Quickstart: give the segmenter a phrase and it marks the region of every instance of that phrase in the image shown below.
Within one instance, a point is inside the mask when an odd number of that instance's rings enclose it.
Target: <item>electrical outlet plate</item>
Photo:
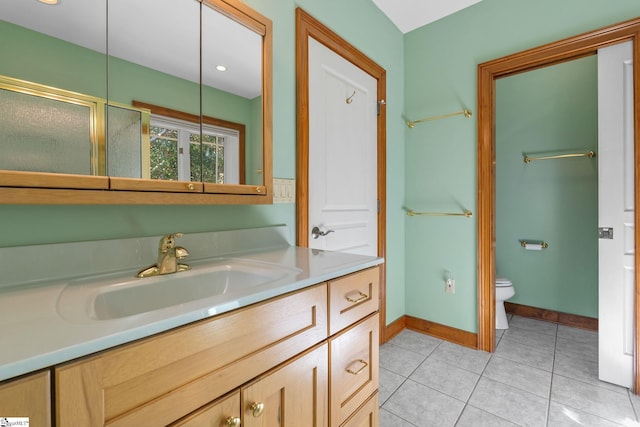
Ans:
[[[455,292],[455,280],[453,279],[447,279],[445,283],[445,292],[448,293],[454,294]]]

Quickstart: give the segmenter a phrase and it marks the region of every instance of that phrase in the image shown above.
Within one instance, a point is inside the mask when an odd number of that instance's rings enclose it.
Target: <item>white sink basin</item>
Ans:
[[[224,302],[224,295],[236,296],[245,294],[255,288],[284,278],[288,276],[294,277],[300,270],[290,268],[274,264],[235,258],[229,258],[193,264],[191,270],[165,275],[138,279],[133,272],[99,275],[70,281],[63,290],[58,301],[58,313],[68,320],[83,322],[118,319],[197,301],[202,301],[216,297],[216,301]]]

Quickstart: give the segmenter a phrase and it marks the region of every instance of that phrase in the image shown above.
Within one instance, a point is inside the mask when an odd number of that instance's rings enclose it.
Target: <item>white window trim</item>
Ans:
[[[237,184],[240,182],[239,171],[239,132],[235,130],[207,124],[202,124],[202,131],[203,133],[224,138],[225,147],[224,156],[224,175],[226,184]],[[178,141],[178,179],[184,181],[190,181],[190,160],[189,139],[188,134],[180,131]],[[151,113],[150,122],[151,126],[175,128],[195,133],[200,133],[200,125],[189,121],[159,115]]]

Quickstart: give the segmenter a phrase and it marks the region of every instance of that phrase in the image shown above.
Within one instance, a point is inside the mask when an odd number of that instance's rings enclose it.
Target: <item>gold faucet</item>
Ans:
[[[175,246],[175,239],[183,236],[183,233],[172,233],[161,238],[159,243],[157,263],[140,271],[137,275],[137,277],[141,278],[167,274],[188,270],[190,269],[190,266],[186,264],[180,263],[178,261],[187,257],[190,253],[183,247]]]

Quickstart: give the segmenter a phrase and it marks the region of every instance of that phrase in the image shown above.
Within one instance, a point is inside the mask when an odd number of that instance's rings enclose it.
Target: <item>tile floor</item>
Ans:
[[[406,329],[380,348],[380,427],[401,427],[424,426],[432,427],[503,426],[628,426],[640,427],[640,399],[626,389],[597,380],[597,333],[526,318],[515,316],[510,320],[510,328],[497,334],[498,344],[494,354],[473,350]]]

